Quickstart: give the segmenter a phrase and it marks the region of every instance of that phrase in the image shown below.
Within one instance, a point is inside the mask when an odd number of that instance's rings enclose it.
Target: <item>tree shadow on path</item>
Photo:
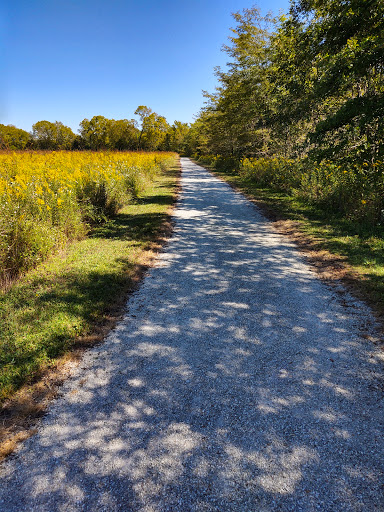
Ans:
[[[88,353],[77,376],[63,387],[63,399],[56,402],[46,417],[41,433],[28,441],[25,448],[4,467],[0,500],[0,510],[81,511],[287,511],[383,511],[383,415],[380,352],[359,337],[359,330],[369,318],[353,302],[345,308],[303,263],[290,242],[272,232],[262,217],[238,195],[200,169],[188,163],[173,240],[161,260],[129,302],[127,316],[103,344]]]

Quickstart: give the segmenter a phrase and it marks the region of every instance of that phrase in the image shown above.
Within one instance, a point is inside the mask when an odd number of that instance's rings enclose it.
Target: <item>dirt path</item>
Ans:
[[[373,320],[364,306],[344,296],[343,302],[317,278],[290,242],[272,231],[270,224],[243,197],[187,159],[183,159],[183,192],[175,213],[176,225],[174,235],[155,267],[129,302],[126,318],[102,344],[88,352],[76,375],[63,386],[62,395],[50,408],[38,432],[0,468],[0,511],[129,511],[218,512],[384,511],[383,462],[384,458],[383,397],[383,353],[361,335],[373,329]]]

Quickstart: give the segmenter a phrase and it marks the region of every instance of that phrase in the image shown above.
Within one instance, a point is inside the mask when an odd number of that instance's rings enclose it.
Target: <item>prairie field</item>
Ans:
[[[164,168],[170,163],[173,153],[109,152],[79,152],[59,151],[55,152],[4,152],[0,154],[0,277],[2,281],[11,279],[45,259],[54,251],[64,246],[68,241],[82,238],[92,225],[99,224],[116,214],[125,205],[135,200]]]
[[[49,368],[54,368],[58,359],[76,346],[86,346],[101,339],[119,317],[129,292],[152,259],[173,202],[179,171],[177,155],[173,153],[53,152],[0,153],[0,241],[0,267],[3,283],[0,289],[0,402],[13,396],[21,384],[33,382]]]

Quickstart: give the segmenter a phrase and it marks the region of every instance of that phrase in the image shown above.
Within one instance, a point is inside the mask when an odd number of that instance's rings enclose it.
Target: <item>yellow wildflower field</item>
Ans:
[[[0,152],[0,277],[14,276],[45,258],[56,248],[70,240],[84,235],[89,224],[100,222],[117,213],[122,206],[137,197],[172,160],[174,153],[153,152],[80,152],[61,151],[57,152]]]

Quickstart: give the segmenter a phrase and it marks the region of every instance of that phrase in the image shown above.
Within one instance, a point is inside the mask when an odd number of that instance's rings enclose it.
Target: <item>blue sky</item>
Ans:
[[[235,25],[230,13],[256,4],[251,0],[136,0],[3,0],[0,9],[0,43],[4,49],[0,55],[3,71],[0,86],[0,123],[12,124],[29,131],[34,123],[40,120],[60,121],[69,126],[76,132],[81,119],[99,115],[117,119],[132,118],[137,105],[146,104],[171,123],[175,120],[191,122],[203,104],[202,90],[213,91],[215,86],[214,66],[225,66],[228,56],[219,50],[227,40],[230,28]],[[276,14],[289,9],[289,0],[261,0],[257,3],[263,14],[270,10]]]

